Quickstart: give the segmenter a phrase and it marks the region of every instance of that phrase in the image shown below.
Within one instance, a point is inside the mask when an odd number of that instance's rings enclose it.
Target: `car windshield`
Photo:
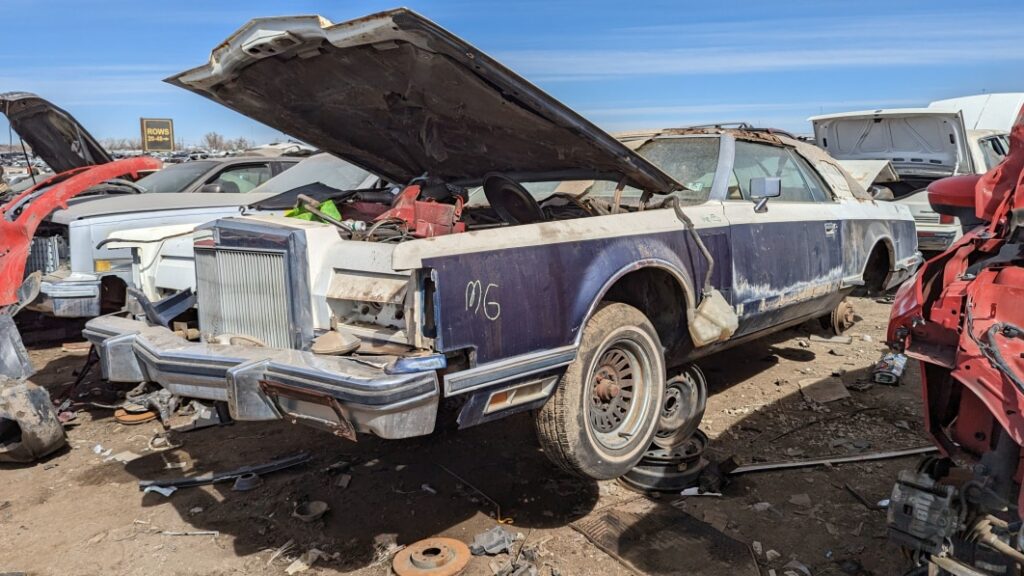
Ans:
[[[698,203],[706,201],[711,191],[718,164],[720,140],[718,136],[686,136],[657,138],[641,146],[637,152],[684,186],[684,190],[674,192],[667,196],[675,196],[688,203]],[[612,198],[617,184],[610,181],[574,181],[570,182],[543,182],[523,183],[524,187],[539,201],[548,197],[556,191],[576,195],[586,192],[591,196]],[[488,204],[481,187],[470,190],[469,206],[484,206]],[[623,190],[624,204],[636,203],[643,192],[639,189],[628,186]]]
[[[152,193],[177,193],[182,191],[201,176],[219,163],[212,161],[193,161],[169,166],[139,180],[136,184],[147,192]]]
[[[329,154],[323,153],[311,157],[300,162],[293,167],[253,189],[251,193],[281,194],[309,184],[320,183],[338,190],[350,190],[359,187],[371,174],[367,171]]]

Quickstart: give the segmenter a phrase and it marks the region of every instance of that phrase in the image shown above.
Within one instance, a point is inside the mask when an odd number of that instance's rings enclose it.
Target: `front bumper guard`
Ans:
[[[104,378],[116,382],[155,382],[179,396],[226,402],[233,419],[253,421],[286,419],[330,430],[338,435],[354,439],[355,432],[371,433],[389,439],[426,435],[433,432],[439,399],[439,385],[436,371],[391,374],[396,357],[382,356],[367,357],[323,356],[298,350],[213,344],[187,341],[166,328],[118,316],[104,316],[88,321],[83,334],[97,349]]]

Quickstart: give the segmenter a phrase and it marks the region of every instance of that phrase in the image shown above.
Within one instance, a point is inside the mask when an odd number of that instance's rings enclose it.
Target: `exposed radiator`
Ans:
[[[200,331],[205,335],[221,335],[228,334],[249,337],[275,348],[293,348],[294,344],[291,326],[287,264],[285,253],[226,249],[196,249],[195,254]]]
[[[38,270],[45,276],[57,270],[69,257],[68,245],[63,236],[56,235],[54,236],[37,236],[32,238],[29,255],[25,269],[25,277]]]

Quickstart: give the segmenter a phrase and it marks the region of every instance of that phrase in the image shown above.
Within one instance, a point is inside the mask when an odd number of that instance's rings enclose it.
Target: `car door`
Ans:
[[[838,287],[836,278],[841,275],[841,258],[839,226],[825,203],[832,200],[823,182],[796,152],[788,147],[738,140],[734,146],[733,163],[724,202],[724,212],[730,224],[730,239],[733,258],[733,304],[740,318],[739,334],[748,334],[823,313],[822,304]],[[757,213],[750,191],[751,178],[781,178],[781,195],[768,201],[763,212]]]

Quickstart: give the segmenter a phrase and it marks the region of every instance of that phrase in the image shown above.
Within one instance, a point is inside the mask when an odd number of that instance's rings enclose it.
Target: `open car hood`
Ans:
[[[972,172],[971,158],[967,148],[966,130],[959,111],[919,108],[854,112],[811,117],[816,143],[838,160],[890,160],[900,176],[939,177]]]
[[[67,112],[34,94],[23,92],[10,92],[0,94],[0,105],[12,128],[54,172],[59,173],[86,166],[107,163],[113,160],[97,141]]]
[[[584,118],[482,52],[414,12],[402,8],[335,25],[316,15],[251,20],[212,52],[209,63],[166,79],[171,82],[400,184],[426,174],[446,182],[467,185],[479,184],[487,174],[497,172],[521,181],[580,179],[624,179],[631,185],[654,192],[670,192],[683,186]]]

